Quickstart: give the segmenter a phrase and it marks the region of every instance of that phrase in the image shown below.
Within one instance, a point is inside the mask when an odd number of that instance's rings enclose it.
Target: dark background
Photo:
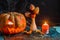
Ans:
[[[50,23],[48,24],[55,25],[60,25],[60,18],[59,7],[58,0],[0,0],[0,14],[6,12],[14,11],[23,13],[24,14],[27,10],[28,12],[29,6],[30,4],[34,4],[35,6],[39,6],[40,7],[40,11],[36,18],[36,22],[38,26],[39,25],[41,24],[46,20]]]

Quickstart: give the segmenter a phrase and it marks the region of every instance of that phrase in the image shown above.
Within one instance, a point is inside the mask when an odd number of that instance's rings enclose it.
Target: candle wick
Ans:
[[[46,21],[44,24],[45,25],[47,25]]]

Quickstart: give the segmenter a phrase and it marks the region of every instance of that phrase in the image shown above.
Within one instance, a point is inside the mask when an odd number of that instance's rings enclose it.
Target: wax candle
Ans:
[[[45,22],[42,26],[42,31],[44,34],[48,34],[49,32],[49,25]]]

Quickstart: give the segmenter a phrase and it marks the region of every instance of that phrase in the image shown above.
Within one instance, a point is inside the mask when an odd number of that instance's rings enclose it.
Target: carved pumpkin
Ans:
[[[23,14],[15,12],[10,12],[6,13],[0,14],[0,31],[4,32],[6,34],[13,34],[18,33],[24,31],[24,30],[26,27],[26,21],[24,16],[23,15]]]

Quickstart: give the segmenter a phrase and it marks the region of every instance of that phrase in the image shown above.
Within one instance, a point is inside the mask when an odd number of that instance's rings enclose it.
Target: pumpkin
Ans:
[[[13,34],[21,32],[23,32],[26,27],[26,20],[23,14],[15,12],[7,12],[9,13],[4,13],[0,14],[0,31],[1,31],[6,34]]]

